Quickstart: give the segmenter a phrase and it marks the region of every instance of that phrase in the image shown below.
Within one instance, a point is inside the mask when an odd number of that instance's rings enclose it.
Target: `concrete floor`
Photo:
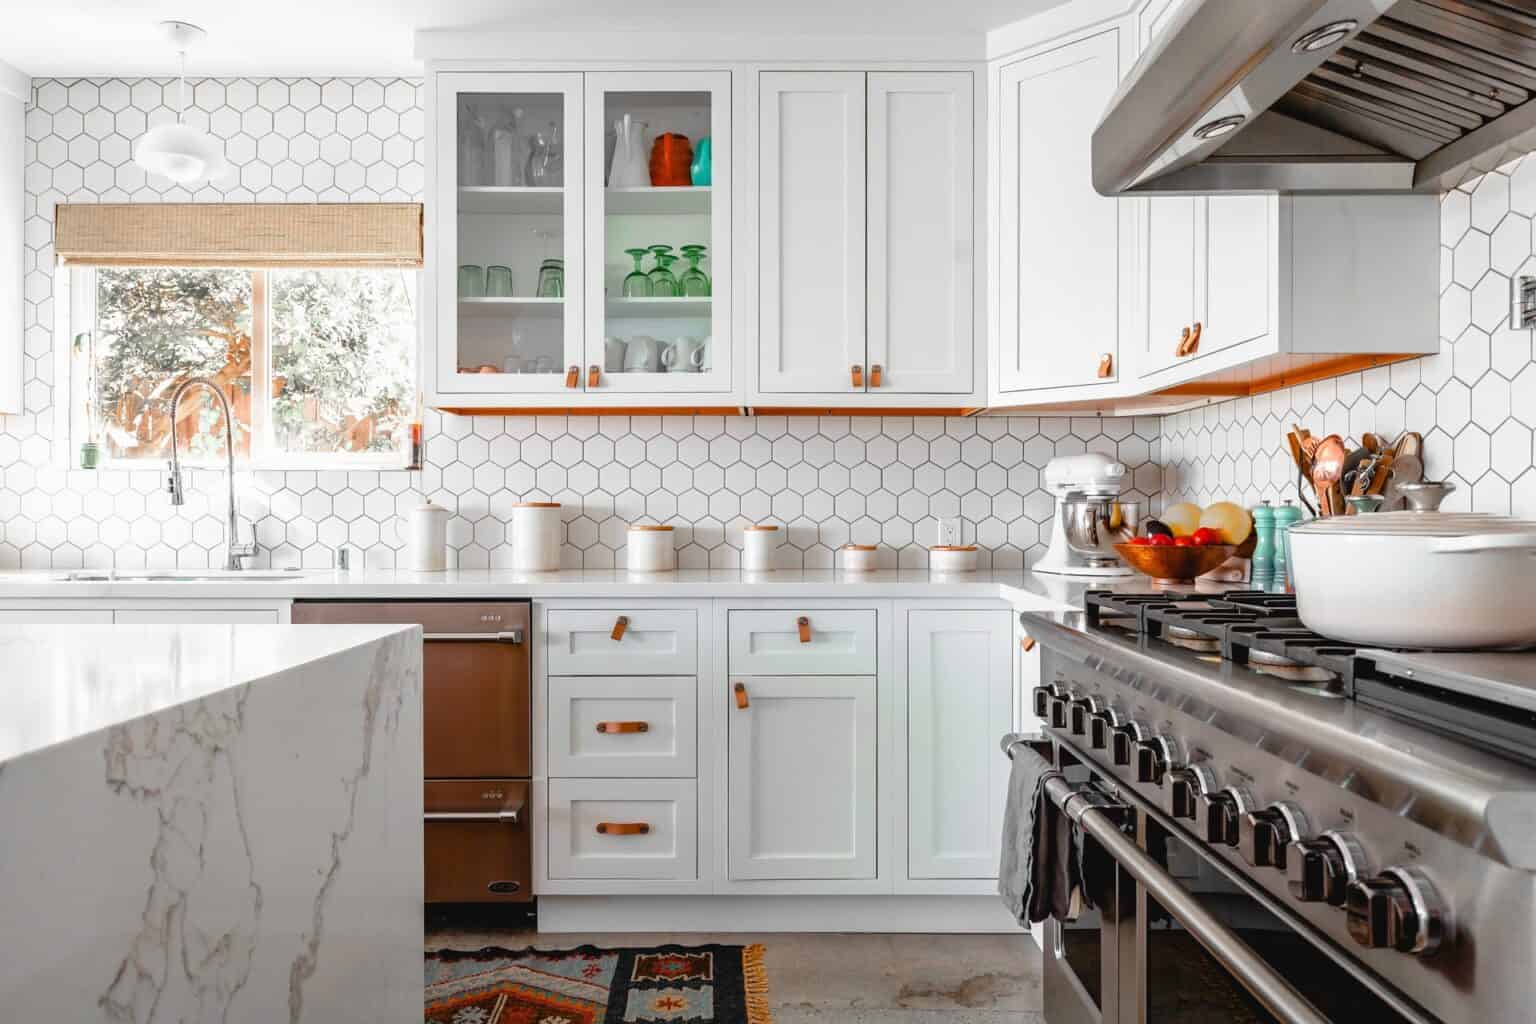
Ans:
[[[1043,1024],[1039,952],[1026,932],[1014,935],[818,934],[636,934],[565,933],[540,935],[508,925],[435,916],[428,924],[426,948],[478,949],[485,946],[563,948],[589,944],[607,948],[666,944],[763,944],[765,948],[773,1024]]]

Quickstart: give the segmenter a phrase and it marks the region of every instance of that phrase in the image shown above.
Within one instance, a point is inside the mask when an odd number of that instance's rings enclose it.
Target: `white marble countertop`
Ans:
[[[684,570],[650,575],[619,570],[571,570],[539,574],[495,569],[424,573],[401,570],[303,571],[241,579],[220,573],[189,570],[188,574],[207,577],[195,580],[144,580],[125,572],[121,577],[72,580],[61,571],[0,573],[0,599],[203,598],[230,599],[462,598],[637,597],[706,599],[735,597],[1002,598],[1024,607],[1077,607],[1087,586],[1102,585],[1105,580],[1086,577],[1043,576],[1020,569],[936,575],[925,570],[889,570],[853,574],[837,570],[778,570],[753,574],[735,570]]]
[[[0,686],[0,767],[27,755],[224,691],[280,674],[397,632],[419,629],[414,626],[362,626],[192,625],[170,626],[32,625],[0,627],[0,663],[6,667]]]

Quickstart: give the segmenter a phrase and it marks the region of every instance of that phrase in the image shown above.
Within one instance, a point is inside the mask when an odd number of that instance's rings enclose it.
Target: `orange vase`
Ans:
[[[651,183],[653,187],[667,187],[688,186],[691,182],[692,147],[687,137],[673,133],[662,133],[655,138],[649,164]]]

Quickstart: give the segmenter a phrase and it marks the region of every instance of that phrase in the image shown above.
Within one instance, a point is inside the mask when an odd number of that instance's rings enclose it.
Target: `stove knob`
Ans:
[[[1075,699],[1071,703],[1069,709],[1069,725],[1071,733],[1078,736],[1086,735],[1088,731],[1087,723],[1090,716],[1097,713],[1102,708],[1102,704],[1098,697],[1088,696]]]
[[[1178,742],[1169,736],[1158,735],[1137,743],[1135,749],[1136,778],[1138,782],[1149,784],[1161,785],[1166,772],[1180,763],[1182,758]]]
[[[1200,798],[1216,789],[1214,773],[1205,765],[1196,764],[1172,770],[1168,775],[1169,784],[1165,804],[1166,811],[1172,818],[1196,819]]]
[[[1048,719],[1050,727],[1060,730],[1066,729],[1068,722],[1068,712],[1072,697],[1067,694],[1057,694],[1050,699],[1048,707]]]
[[[1287,850],[1292,842],[1307,838],[1310,834],[1310,828],[1304,813],[1296,805],[1286,802],[1279,802],[1243,815],[1239,820],[1240,846],[1245,859],[1253,866],[1285,869],[1287,865]]]
[[[1113,731],[1124,724],[1124,720],[1118,711],[1112,708],[1105,708],[1096,712],[1090,717],[1089,728],[1090,746],[1094,749],[1106,749],[1109,745]]]
[[[1299,840],[1290,844],[1286,867],[1290,892],[1300,902],[1325,902],[1334,906],[1345,906],[1348,886],[1363,875],[1366,863],[1364,850],[1355,838],[1345,833],[1330,831],[1313,840]]]
[[[1255,805],[1246,787],[1229,787],[1200,797],[1197,805],[1196,830],[1203,835],[1208,843],[1219,843],[1234,847],[1239,843],[1239,819]]]
[[[1131,763],[1135,745],[1150,735],[1150,730],[1140,722],[1131,719],[1116,729],[1111,735],[1111,749],[1113,763],[1118,766],[1126,766]]]
[[[1049,701],[1055,694],[1055,687],[1051,685],[1043,685],[1034,687],[1032,692],[1034,713],[1037,718],[1044,720],[1048,713]]]
[[[1432,954],[1450,939],[1450,915],[1422,870],[1409,867],[1390,867],[1374,878],[1356,880],[1348,886],[1346,898],[1347,923],[1350,934],[1360,945],[1372,948],[1387,948],[1423,956]]]

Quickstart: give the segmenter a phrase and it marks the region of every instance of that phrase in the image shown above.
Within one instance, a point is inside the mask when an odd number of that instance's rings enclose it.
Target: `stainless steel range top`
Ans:
[[[1332,666],[1328,678],[1288,674],[1257,644],[1237,662],[1199,630],[1186,631],[1168,618],[1153,633],[1081,614],[1024,613],[1023,628],[1043,647],[1042,684],[1034,693],[1034,708],[1049,735],[1111,789],[1134,798],[1170,830],[1239,877],[1309,940],[1360,974],[1411,1019],[1492,1022],[1532,1020],[1536,992],[1536,769],[1430,721],[1415,722],[1407,705],[1385,711],[1364,702],[1371,685],[1390,685],[1392,671],[1431,672],[1447,689],[1457,679],[1465,697],[1498,703],[1467,680],[1475,664],[1486,670],[1490,662],[1373,652],[1331,650],[1301,660],[1273,656],[1294,666]]]

